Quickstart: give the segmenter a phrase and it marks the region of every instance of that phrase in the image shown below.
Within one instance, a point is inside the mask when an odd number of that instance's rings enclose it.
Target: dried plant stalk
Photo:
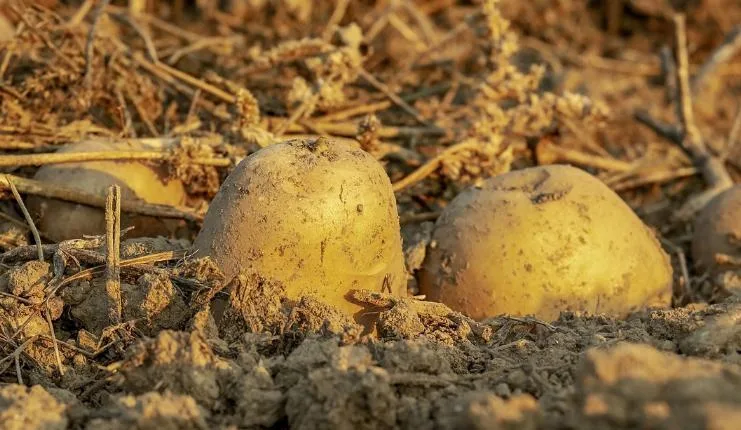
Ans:
[[[30,230],[31,230],[37,249],[38,257],[39,261],[44,261],[44,256],[40,234],[34,223],[32,218],[23,201],[21,196],[9,175],[5,175],[5,178],[11,190],[14,197],[22,212]]]
[[[121,188],[117,185],[113,185],[108,188],[106,199],[106,210],[105,214],[106,226],[106,256],[105,287],[108,300],[108,316],[110,325],[116,325],[122,323],[122,310],[120,276],[120,226],[121,204]]]
[[[104,209],[106,205],[105,198],[100,196],[80,191],[76,189],[16,176],[10,175],[6,175],[18,188],[21,193],[37,195],[43,197],[67,201]],[[168,206],[151,204],[139,201],[125,201],[121,203],[122,211],[137,214],[163,218],[182,219],[192,221],[202,221],[202,215],[188,208],[179,208]]]
[[[18,155],[0,155],[0,167],[37,166],[52,164],[75,163],[79,162],[96,161],[135,160],[160,160],[165,161],[172,158],[172,154],[168,152],[154,151],[101,151],[97,152],[61,153],[28,154]],[[231,160],[224,158],[195,158],[183,160],[189,163],[200,165],[223,167],[227,167],[232,164]]]
[[[694,163],[702,173],[705,180],[708,185],[708,189],[688,200],[677,212],[675,217],[680,220],[688,220],[701,209],[713,198],[733,185],[733,181],[725,167],[724,160],[710,152],[705,144],[694,119],[692,90],[690,85],[686,30],[686,23],[684,15],[678,14],[674,16],[677,47],[677,76],[680,95],[679,106],[679,115],[684,133],[681,143],[682,148],[690,155]]]

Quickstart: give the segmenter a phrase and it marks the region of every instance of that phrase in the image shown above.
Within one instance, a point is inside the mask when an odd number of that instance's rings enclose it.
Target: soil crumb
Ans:
[[[3,429],[12,430],[64,430],[68,428],[69,420],[66,414],[67,407],[40,386],[36,385],[31,387],[15,384],[0,386],[0,425]]]

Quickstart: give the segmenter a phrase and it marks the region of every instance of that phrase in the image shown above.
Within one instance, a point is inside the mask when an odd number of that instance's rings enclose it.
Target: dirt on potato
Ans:
[[[741,180],[741,31],[741,6],[734,0],[665,1],[509,0],[236,1],[232,0],[0,0],[0,293],[0,430],[9,429],[483,429],[736,429],[741,419],[741,264],[737,257],[741,238],[709,217],[697,218],[703,203]],[[433,241],[434,221],[460,192],[509,171],[547,164],[568,164],[584,169],[615,191],[652,231],[671,260],[673,275],[671,307],[638,309],[623,317],[564,310],[552,322],[508,313],[473,319],[421,295],[416,281]],[[407,295],[348,287],[348,297],[374,321],[373,331],[316,297],[290,294],[292,278],[275,279],[248,266],[226,276],[212,259],[199,257],[193,246],[211,202],[230,173],[248,155],[285,140],[315,142],[322,137],[368,152],[387,173],[396,198],[407,276]],[[118,204],[106,174],[87,184],[34,180],[38,171],[84,163],[142,165],[123,174],[136,183],[138,171],[155,171],[162,184],[179,184],[177,204],[126,191]],[[59,242],[52,232],[69,226],[61,215],[35,213],[33,200],[53,202],[92,214],[96,224],[81,222],[79,233]],[[169,237],[139,237],[130,219],[157,219],[174,226]],[[118,142],[148,151],[65,151],[84,141]],[[292,206],[271,202],[270,221],[279,226]],[[709,257],[692,254],[694,248],[712,245]],[[239,223],[263,225],[242,212]],[[279,170],[270,186],[281,185]],[[358,235],[337,233],[351,242]]]

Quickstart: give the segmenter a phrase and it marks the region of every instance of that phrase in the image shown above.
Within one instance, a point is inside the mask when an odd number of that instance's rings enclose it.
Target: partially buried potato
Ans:
[[[283,283],[289,298],[297,299],[302,296],[312,296],[352,316],[359,322],[366,324],[372,319],[362,306],[347,299],[350,290],[363,289],[388,293],[399,296],[406,293],[406,273],[403,260],[398,216],[395,199],[388,176],[381,165],[369,154],[345,144],[321,138],[314,140],[296,140],[272,145],[247,157],[230,174],[209,207],[202,230],[194,242],[197,256],[210,256],[230,280],[244,269]]]
[[[711,200],[695,219],[692,247],[692,253],[696,266],[714,273],[727,269],[739,267],[717,261],[718,257],[724,255],[734,258],[741,259],[741,185],[737,185],[720,194]]]
[[[116,184],[120,186],[123,200],[142,200],[150,203],[180,206],[185,204],[187,195],[182,182],[178,179],[168,178],[166,166],[148,165],[141,161],[87,161],[76,163],[68,163],[42,166],[37,172],[33,179],[75,189],[105,197],[107,189],[112,185]],[[105,215],[103,209],[59,200],[30,196],[27,202],[30,211],[35,216],[38,228],[54,241],[59,241],[82,238],[83,235],[100,235],[105,233]],[[169,235],[176,229],[177,221],[139,215],[122,213],[121,228],[135,227],[127,236],[134,237]],[[67,145],[56,152],[64,153],[115,151],[133,151],[154,150],[141,141],[114,142],[102,140],[90,140]]]
[[[424,264],[419,274],[420,292],[430,300],[439,301],[475,319],[481,319],[501,314],[530,315],[549,320],[556,319],[563,310],[624,315],[641,307],[669,305],[672,291],[672,270],[669,259],[652,233],[622,200],[599,179],[575,167],[552,165],[514,171],[486,180],[481,186],[468,189],[456,197],[443,212],[436,224]]]

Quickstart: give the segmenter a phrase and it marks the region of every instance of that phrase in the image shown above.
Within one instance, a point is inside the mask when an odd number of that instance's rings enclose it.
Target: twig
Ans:
[[[352,117],[383,111],[393,105],[393,102],[389,100],[383,100],[376,102],[364,102],[358,105],[345,108],[341,110],[334,111],[320,117],[314,119],[318,121],[325,122],[345,120]],[[452,83],[446,82],[441,84],[435,85],[407,94],[398,95],[399,97],[407,103],[427,97],[447,92],[452,88]]]
[[[389,17],[394,8],[391,6],[387,6],[385,11],[372,23],[364,33],[364,42],[370,45],[381,32],[385,29],[389,22]]]
[[[309,127],[327,134],[348,137],[356,137],[358,130],[358,125],[354,122],[343,122],[339,123],[331,122],[324,122],[304,120],[303,124],[292,124],[285,132],[289,134],[296,134],[312,130],[307,130]],[[376,132],[378,137],[384,139],[402,137],[429,136],[440,136],[445,134],[445,130],[434,126],[419,127],[387,126],[382,126]],[[266,120],[269,129],[274,130],[278,128],[285,120],[284,118],[268,117]]]
[[[53,324],[51,318],[51,313],[50,306],[48,300],[44,302],[46,306],[46,311],[43,313],[47,322],[51,338],[52,338],[53,345],[56,362],[60,375],[63,376],[64,374],[64,370],[58,346]]]
[[[508,343],[495,346],[488,349],[491,352],[496,352],[508,349],[512,347],[516,347],[521,348],[525,345],[531,341],[527,339],[518,339]]]
[[[1,360],[0,361],[0,366],[7,361],[11,360],[23,353],[23,352],[28,346],[30,344],[37,340],[39,338],[38,334],[27,339],[10,354]],[[5,366],[7,367],[0,369],[0,374],[4,373],[9,366]]]
[[[193,87],[201,90],[227,103],[236,103],[236,97],[231,94],[201,80],[161,62],[155,64],[145,59],[139,52],[135,52],[133,56],[135,62],[150,72],[154,70],[164,73]]]
[[[148,129],[151,136],[154,137],[160,135],[154,124],[152,120],[147,113],[145,109],[142,107],[140,102],[138,102],[137,97],[129,87],[123,89],[134,107],[139,117]]]
[[[204,38],[196,41],[187,46],[181,48],[172,53],[167,60],[167,65],[174,66],[183,57],[191,53],[207,48],[214,45],[227,44],[227,43],[232,44],[243,40],[243,36],[232,36],[230,37],[216,37]]]
[[[551,331],[557,331],[558,329],[553,325],[541,320],[531,317],[519,317],[504,315],[503,318],[512,321],[517,322],[523,324],[535,324],[540,325],[546,328]]]
[[[144,41],[145,47],[150,58],[155,64],[159,64],[159,57],[155,46],[148,32],[131,17],[129,15],[121,13],[112,15],[115,18],[131,27],[140,37]]]
[[[108,299],[108,309],[109,323],[113,325],[121,323],[122,315],[120,276],[120,228],[121,190],[118,185],[112,185],[107,192],[105,217],[106,223],[106,262],[105,279],[106,291]]]
[[[14,89],[8,86],[1,83],[0,84],[0,92],[2,92],[9,95],[17,100],[22,100],[23,96]],[[0,82],[2,81],[2,77],[0,75]]]
[[[374,103],[364,103],[358,106],[354,106],[349,108],[329,113],[315,119],[322,121],[333,121],[344,120],[356,116],[365,115],[381,111],[389,108],[393,103],[388,100],[384,100]]]
[[[625,6],[622,0],[608,0],[603,2],[605,9],[605,13],[607,24],[607,32],[612,36],[617,36],[623,23],[624,11]]]
[[[42,244],[39,232],[34,223],[32,218],[25,205],[22,198],[15,185],[8,175],[4,175],[13,195],[23,214],[34,238],[36,244],[39,261],[44,262],[44,256],[42,248]]]
[[[64,153],[25,154],[19,155],[0,155],[0,167],[39,166],[53,164],[75,163],[93,161],[149,160],[158,160],[167,161],[173,158],[172,153],[161,151],[96,151],[92,152]],[[224,158],[184,158],[182,162],[198,165],[203,165],[219,167],[227,167],[232,164],[231,160]],[[178,158],[178,162],[182,161]]]
[[[719,65],[726,62],[735,56],[741,49],[741,25],[738,25],[728,34],[722,44],[716,48],[706,61],[699,69],[693,79],[692,84],[692,88],[695,93],[702,88],[707,79],[717,70]]]
[[[186,118],[186,122],[190,122],[194,117],[195,119],[198,109],[198,103],[202,93],[202,90],[196,89],[191,99],[191,101]]]
[[[642,173],[637,177],[625,179],[607,184],[615,191],[623,191],[647,185],[664,183],[678,179],[689,177],[699,173],[695,167],[686,167],[670,170],[652,170],[648,172]]]
[[[474,23],[484,15],[479,11],[466,16],[465,18],[446,34],[430,45],[423,51],[417,54],[398,72],[396,76],[399,77],[406,75],[417,64],[431,54],[442,50],[444,46],[451,42],[457,37],[463,33],[472,29]]]
[[[71,28],[75,27],[79,25],[92,8],[96,0],[85,0],[84,2],[78,9],[73,16],[69,19],[65,25],[67,28]]]
[[[682,130],[674,124],[670,124],[656,119],[651,116],[648,111],[639,108],[634,115],[636,120],[650,128],[657,134],[676,144],[680,144],[683,137]]]
[[[374,87],[388,97],[393,102],[415,118],[419,122],[424,125],[428,125],[428,121],[415,109],[403,100],[396,94],[385,84],[381,82],[372,75],[363,69],[360,69],[359,74]]]
[[[121,114],[123,118],[122,123],[122,135],[125,136],[136,137],[136,131],[133,126],[133,121],[129,110],[128,105],[122,92],[120,87],[115,87],[115,94],[120,107]]]
[[[685,22],[685,16],[678,14],[674,16],[677,48],[677,76],[679,92],[680,97],[678,107],[678,117],[683,129],[683,136],[682,145],[686,152],[694,159],[700,159],[707,157],[708,153],[699,130],[695,122],[693,107],[693,99],[690,87],[689,78],[689,64],[687,46]]]
[[[0,296],[7,297],[11,298],[21,303],[28,305],[34,305],[35,303],[31,301],[15,295],[1,291],[0,292]]]
[[[148,0],[129,0],[129,9],[130,13],[135,14],[135,15],[144,13],[146,9],[147,1]]]
[[[680,289],[679,296],[680,301],[685,301],[683,300],[692,301],[692,296],[691,280],[686,262],[686,258],[684,252],[681,247],[676,245],[672,242],[662,237],[659,237],[661,243],[668,248],[669,248],[676,254],[680,268],[681,276],[679,284]],[[678,303],[679,305],[683,305],[685,303]]]
[[[102,259],[97,251],[91,251],[100,247],[102,242],[102,237],[96,237],[93,239],[75,239],[59,243],[42,245],[42,249],[46,258],[53,259],[54,255],[61,250],[78,260],[82,260],[86,263],[93,263],[98,264],[102,263]],[[0,262],[7,264],[11,264],[19,262],[26,262],[34,257],[36,246],[19,246],[0,254]]]
[[[146,264],[150,264],[162,261],[169,261],[181,259],[186,255],[185,251],[168,251],[127,259],[120,261],[119,267],[123,268]],[[99,265],[81,271],[70,276],[62,280],[57,284],[53,286],[47,296],[47,301],[55,295],[59,289],[77,280],[91,279],[94,274],[98,274],[105,269],[105,265]]]
[[[722,159],[728,159],[728,157],[734,154],[738,146],[741,145],[741,106],[739,106],[726,142],[726,147],[722,155]]]
[[[85,48],[85,65],[84,80],[86,88],[90,88],[92,84],[92,76],[95,32],[100,18],[102,15],[104,10],[110,1],[111,0],[100,0],[99,4],[93,13],[92,22],[87,37]]]
[[[107,9],[114,13],[133,13],[137,20],[141,20],[162,31],[176,37],[192,43],[200,39],[202,36],[182,28],[176,25],[147,14],[145,11],[138,12],[134,12],[123,7],[113,5],[109,5]],[[138,3],[143,3],[143,0],[130,0],[130,5],[135,2]]]
[[[661,70],[664,80],[666,95],[666,99],[669,104],[676,105],[678,102],[679,96],[679,92],[677,80],[677,75],[676,62],[675,62],[671,47],[665,45],[661,47],[659,55],[661,60]]]
[[[78,398],[83,401],[88,400],[90,396],[110,382],[110,378],[105,378],[94,382],[88,385],[88,388],[79,395]],[[110,343],[112,344],[118,343],[114,341]]]
[[[146,60],[138,51],[133,54],[133,59],[135,63],[146,71],[173,87],[175,90],[191,97],[195,94],[195,91],[202,90],[199,88],[195,90],[190,87]],[[204,98],[200,98],[196,101],[205,108],[212,115],[223,120],[230,120],[231,116],[227,113],[223,113],[217,110],[217,106]],[[233,101],[236,102],[236,97]]]
[[[478,148],[480,144],[469,141],[464,141],[448,148],[435,157],[431,159],[411,173],[402,179],[392,184],[394,192],[399,192],[419,182],[437,170],[444,160],[460,152],[468,150],[474,150]]]
[[[6,175],[18,188],[19,192],[23,193],[72,202],[99,208],[105,208],[105,197],[81,191],[56,184],[38,181],[11,175]],[[129,200],[121,203],[122,211],[137,214],[158,217],[188,220],[198,222],[203,220],[202,215],[188,208],[180,208],[171,206],[151,204],[146,202]]]
[[[422,50],[426,49],[427,45],[405,21],[399,18],[398,13],[395,11],[388,15],[388,24],[390,25],[399,33],[417,50]]]
[[[722,265],[729,265],[734,266],[741,267],[741,258],[731,255],[720,253],[715,255],[715,260],[717,264]]]
[[[94,354],[90,352],[72,345],[66,342],[57,339],[56,342],[59,345],[83,355],[90,359],[94,359],[95,358]],[[54,339],[50,336],[43,335],[39,335],[39,337],[50,341],[54,341]]]
[[[49,301],[56,295],[59,290],[75,281],[81,280],[92,279],[93,275],[100,272],[105,269],[105,265],[100,265],[80,271],[54,284],[50,283],[47,288],[46,300],[39,305],[44,305],[49,309]],[[182,259],[185,255],[185,251],[167,251],[124,260],[120,262],[120,267],[129,267],[144,264],[149,264],[161,261],[169,261]],[[32,313],[11,336],[12,339],[16,338],[28,324],[36,313]],[[38,312],[40,306],[34,310]]]
[[[19,10],[14,6],[10,5],[10,9],[25,25],[35,35],[51,50],[54,54],[70,68],[73,73],[78,73],[78,64],[63,52],[52,42],[48,36],[49,31],[42,31],[31,24],[28,20],[23,12]]]
[[[351,0],[338,0],[334,10],[328,21],[323,33],[322,34],[322,39],[329,41],[334,33],[335,29],[340,23],[345,15],[348,6]]]
[[[680,95],[680,119],[684,133],[681,146],[691,157],[696,165],[700,170],[709,188],[703,192],[691,198],[676,212],[675,217],[680,220],[687,220],[706,205],[713,197],[732,186],[733,181],[725,167],[723,160],[709,152],[695,123],[692,102],[692,96],[689,79],[687,46],[685,22],[685,17],[677,13],[674,17],[676,29],[678,68],[677,72]]]
[[[435,221],[440,216],[440,212],[425,212],[423,213],[402,214],[399,218],[400,225],[404,225],[416,223],[420,223],[428,221]]]
[[[418,6],[413,2],[403,2],[399,5],[406,10],[409,14],[417,23],[427,41],[426,45],[433,42],[437,39],[437,34],[438,32],[429,16],[422,12]]]
[[[0,64],[0,81],[2,80],[9,66],[11,59],[15,53],[15,49],[12,44],[5,49],[5,54],[1,63]]]
[[[539,164],[552,164],[560,162],[564,162],[597,168],[603,170],[617,172],[626,172],[634,169],[634,164],[617,159],[604,157],[599,155],[587,154],[577,150],[562,147],[554,144],[548,140],[542,139],[537,146],[536,151]]]
[[[20,361],[20,356],[18,355],[14,357],[14,361],[19,385],[24,385],[24,381],[22,375],[22,371]]]
[[[659,64],[648,64],[635,61],[628,61],[608,58],[595,55],[591,55],[573,50],[565,49],[559,46],[554,46],[532,37],[525,36],[520,38],[520,42],[525,46],[531,47],[540,52],[548,52],[565,62],[581,67],[594,69],[610,73],[621,74],[647,76],[654,76],[661,72]]]
[[[162,63],[155,65],[143,58],[141,53],[136,52],[132,55],[137,64],[157,77],[172,85],[178,90],[192,96],[195,90],[186,89],[181,85],[180,81],[228,103],[236,103],[236,97],[216,87]],[[416,136],[437,136],[444,135],[445,130],[435,126],[417,127],[395,127],[388,126],[378,129],[378,138],[390,138]],[[339,123],[317,122],[305,120],[301,122],[311,125],[310,127],[328,134],[353,137],[357,134],[357,125],[353,123]],[[266,120],[270,129],[274,131],[280,128],[282,124],[286,122],[286,118],[268,117]],[[305,125],[293,123],[288,126],[284,133],[299,133],[308,130]],[[205,105],[206,101],[201,98],[198,103]],[[216,114],[211,108],[212,114]]]
[[[315,107],[320,95],[319,89],[310,96],[304,99],[301,103],[291,114],[288,119],[279,124],[274,130],[273,132],[275,136],[279,137],[286,133],[287,130],[300,119],[306,115],[310,115],[310,111]],[[308,128],[311,128],[310,124]]]
[[[568,118],[564,117],[558,120],[567,127],[569,131],[577,137],[582,145],[593,152],[608,159],[612,158],[611,154],[602,146],[586,133],[582,126],[578,126],[574,121]]]

